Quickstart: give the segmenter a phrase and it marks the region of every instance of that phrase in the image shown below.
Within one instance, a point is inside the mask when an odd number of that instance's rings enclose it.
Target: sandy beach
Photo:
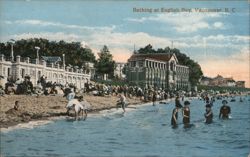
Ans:
[[[67,103],[66,98],[60,95],[52,96],[42,96],[36,97],[38,96],[18,95],[6,95],[0,98],[0,128],[5,128],[19,124],[37,120],[44,120],[48,119],[52,117],[65,116],[66,109],[65,107]],[[85,100],[89,101],[92,108],[89,113],[95,113],[101,110],[110,109],[116,107],[116,102],[119,98],[116,96],[106,96],[104,97],[88,95],[83,95]],[[143,103],[139,98],[134,98],[130,99],[128,98],[129,105],[135,105]],[[19,102],[20,106],[19,111],[6,113],[9,110],[13,108],[16,100],[20,101]],[[70,114],[73,115],[73,112]]]

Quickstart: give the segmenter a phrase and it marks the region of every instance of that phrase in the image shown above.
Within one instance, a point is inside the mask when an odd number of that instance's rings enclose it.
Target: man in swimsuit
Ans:
[[[184,104],[183,111],[182,109],[183,120],[183,124],[186,126],[188,126],[190,122],[190,107],[189,109],[190,102],[189,101],[185,101]]]
[[[178,113],[179,109],[183,106],[179,105],[176,105],[172,112],[171,124],[173,127],[173,128],[177,127]]]
[[[225,119],[229,119],[229,115],[231,112],[231,108],[225,104],[229,103],[225,100],[223,100],[222,103],[223,105],[220,109],[219,118]]]
[[[122,108],[125,114],[126,110],[125,111],[126,104],[126,97],[124,95],[120,94],[119,95],[119,100],[116,102],[118,102],[117,105],[117,109],[120,104]]]
[[[183,107],[180,102],[180,101],[178,94],[175,100],[175,105],[180,107],[181,109]]]
[[[154,107],[155,105],[155,103],[157,99],[157,95],[156,91],[154,91],[152,99],[153,105]]]
[[[213,113],[211,107],[211,105],[210,104],[206,104],[206,113],[204,114],[205,120],[206,118],[205,123],[209,124],[212,123],[213,119]]]

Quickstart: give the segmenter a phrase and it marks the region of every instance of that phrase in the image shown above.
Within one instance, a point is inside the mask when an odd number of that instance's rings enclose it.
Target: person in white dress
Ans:
[[[71,99],[73,100],[70,100],[66,106],[67,112],[68,115],[70,110],[74,110],[75,112],[75,120],[78,120],[78,117],[80,113],[82,113],[82,117],[83,117],[83,113],[84,109],[83,105],[76,99]],[[85,116],[85,118],[84,121],[86,118]]]

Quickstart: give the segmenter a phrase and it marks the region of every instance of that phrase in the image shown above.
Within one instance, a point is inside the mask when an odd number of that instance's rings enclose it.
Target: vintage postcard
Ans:
[[[214,1],[202,0],[74,0],[0,0],[0,157],[48,157],[160,157],[250,157],[249,114],[250,101],[249,0],[220,0]]]

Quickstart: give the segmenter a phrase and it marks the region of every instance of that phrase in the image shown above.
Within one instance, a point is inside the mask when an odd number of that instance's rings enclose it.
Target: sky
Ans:
[[[107,45],[114,58],[118,62],[126,62],[131,55],[133,51],[150,44],[156,49],[158,48],[173,47],[178,49],[200,64],[203,72],[205,76],[214,77],[219,74],[225,77],[233,77],[236,81],[241,80],[246,81],[247,87],[250,87],[250,81],[249,28],[249,2],[245,1],[165,1],[148,0],[146,1],[138,0],[133,1],[125,0],[88,0],[2,0],[0,2],[0,41],[5,42],[12,39],[44,38],[57,41],[64,40],[68,42],[76,41],[81,42],[82,46],[87,46],[91,48],[96,55],[104,45]]]

